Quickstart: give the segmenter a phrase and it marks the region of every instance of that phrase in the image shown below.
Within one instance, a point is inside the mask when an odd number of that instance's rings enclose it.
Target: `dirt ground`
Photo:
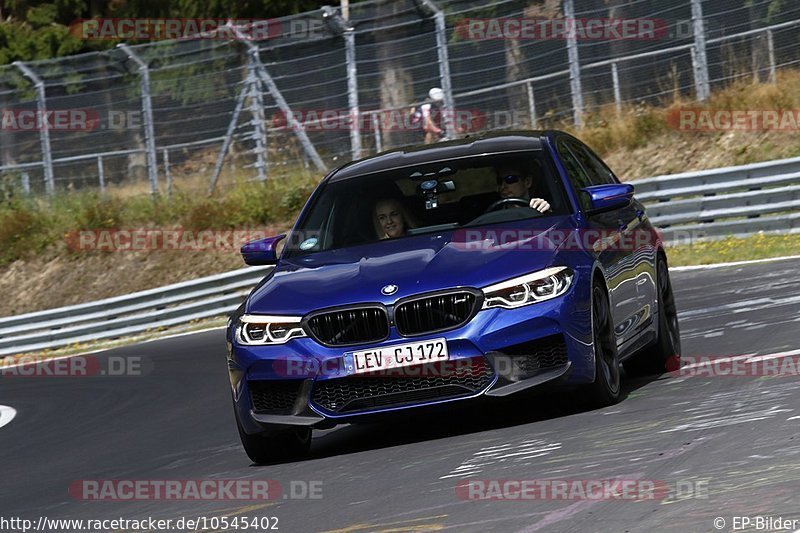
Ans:
[[[689,135],[679,132],[672,132],[658,137],[644,147],[632,150],[617,150],[604,156],[604,159],[621,180],[627,181],[660,175],[746,164],[758,161],[800,156],[800,134],[777,131],[765,132],[731,131],[720,133],[708,133]]]
[[[16,261],[0,271],[0,294],[5,295],[0,300],[0,316],[16,315],[27,312],[96,300],[169,284],[227,271],[246,266],[237,253],[208,252],[158,251],[147,253],[124,252],[80,254],[52,254],[48,257]]]

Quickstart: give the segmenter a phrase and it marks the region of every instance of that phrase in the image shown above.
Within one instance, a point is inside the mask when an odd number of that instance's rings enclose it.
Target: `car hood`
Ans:
[[[472,228],[415,236],[305,255],[281,261],[271,274],[271,278],[260,286],[248,300],[247,313],[303,315],[313,310],[362,302],[378,302],[390,304],[403,297],[436,290],[464,286],[477,288],[550,266],[563,238],[551,238],[570,227],[571,217],[548,217],[480,228]],[[384,296],[380,290],[387,285],[397,285],[397,292]]]

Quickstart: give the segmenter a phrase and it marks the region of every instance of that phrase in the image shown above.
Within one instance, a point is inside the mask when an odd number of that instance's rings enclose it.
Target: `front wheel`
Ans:
[[[263,464],[303,458],[307,456],[310,450],[312,429],[305,427],[292,427],[278,426],[266,428],[264,432],[256,434],[247,434],[243,429],[237,415],[237,426],[243,447],[249,458],[256,464]]]
[[[623,364],[627,374],[634,376],[651,375],[676,370],[680,367],[681,343],[677,312],[666,260],[660,254],[657,261],[656,280],[658,291],[658,337],[655,342]]]
[[[620,367],[615,335],[608,296],[604,288],[599,284],[594,284],[592,291],[592,322],[595,368],[595,381],[586,388],[586,399],[594,406],[601,407],[616,404],[620,398]]]

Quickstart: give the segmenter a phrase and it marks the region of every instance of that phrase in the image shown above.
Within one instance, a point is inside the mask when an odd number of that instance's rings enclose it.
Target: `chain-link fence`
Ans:
[[[316,175],[353,158],[404,145],[422,142],[423,135],[410,109],[421,104],[432,86],[444,90],[442,128],[450,138],[481,130],[548,127],[569,120],[579,125],[584,114],[604,106],[669,103],[676,98],[706,99],[711,90],[741,79],[773,81],[777,71],[800,62],[800,2],[785,0],[503,0],[368,0],[351,4],[347,13],[331,7],[269,22],[269,37],[256,40],[238,30],[205,34],[191,38],[117,47],[108,51],[0,67],[0,175],[33,195],[82,188],[115,188],[142,194],[222,188],[237,180],[262,180],[300,174]],[[593,22],[610,31],[592,32]]]

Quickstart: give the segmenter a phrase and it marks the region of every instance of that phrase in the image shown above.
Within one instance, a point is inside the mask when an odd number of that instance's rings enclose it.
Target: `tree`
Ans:
[[[374,33],[377,45],[377,59],[380,66],[379,89],[381,109],[392,110],[388,116],[394,116],[394,112],[401,110],[415,100],[413,92],[413,78],[407,65],[407,49],[401,39],[406,35],[408,26],[404,25],[386,29],[376,28]],[[382,0],[376,5],[377,17],[379,24],[389,26],[397,23],[393,18],[403,9],[402,3],[391,0]],[[404,132],[392,129],[384,133],[384,142],[390,147],[404,144],[402,136]]]

